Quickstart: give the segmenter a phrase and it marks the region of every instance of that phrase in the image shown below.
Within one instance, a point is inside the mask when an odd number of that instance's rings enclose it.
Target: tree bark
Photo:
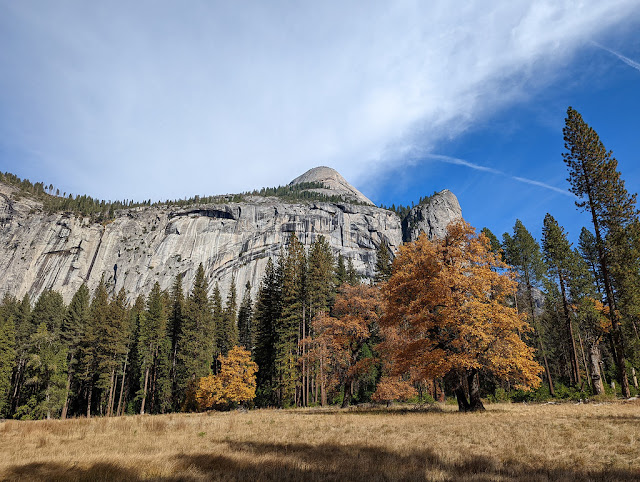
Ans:
[[[484,411],[485,409],[480,397],[479,376],[477,369],[472,369],[467,376],[467,380],[469,388],[470,411]]]
[[[591,378],[592,382],[593,390],[596,395],[604,394],[604,388],[603,381],[601,375],[600,365],[601,359],[599,347],[597,341],[595,341],[589,344],[589,358],[591,366]]]
[[[572,323],[567,302],[566,295],[565,283],[560,270],[558,268],[559,283],[561,288],[561,292],[567,335],[570,345],[570,357],[572,374],[576,387],[580,384],[581,379],[580,374],[577,353],[575,339],[573,332]]]
[[[143,391],[143,395],[140,414],[144,414],[145,405],[147,393],[148,380],[149,376],[149,367],[147,367],[145,373],[145,378]]]

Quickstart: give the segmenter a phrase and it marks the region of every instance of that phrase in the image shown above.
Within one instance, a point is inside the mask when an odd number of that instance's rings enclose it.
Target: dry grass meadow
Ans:
[[[335,481],[452,480],[492,481],[497,480],[640,480],[640,402],[627,403],[542,405],[498,404],[488,405],[486,413],[458,414],[451,405],[442,407],[441,411],[363,409],[353,410],[265,410],[219,413],[39,421],[0,421],[0,480],[276,480]]]

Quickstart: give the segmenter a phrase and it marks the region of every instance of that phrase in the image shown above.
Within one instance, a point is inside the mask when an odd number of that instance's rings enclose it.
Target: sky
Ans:
[[[499,237],[520,219],[539,240],[544,214],[552,213],[574,241],[589,218],[575,208],[562,158],[562,129],[568,105],[579,111],[613,153],[630,192],[640,191],[640,35],[640,0],[526,1],[406,1],[242,2],[139,0],[135,2],[37,1],[0,0],[0,170],[56,186],[60,191],[108,199],[159,200],[239,192],[286,183],[314,166],[331,166],[377,204],[407,204],[446,188],[458,196],[465,219],[478,228],[488,227]]]

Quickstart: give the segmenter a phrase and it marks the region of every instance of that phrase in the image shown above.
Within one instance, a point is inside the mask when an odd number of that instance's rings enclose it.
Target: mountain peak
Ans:
[[[374,203],[365,196],[348,182],[344,178],[339,172],[332,168],[325,166],[320,166],[311,169],[291,181],[290,185],[313,182],[325,184],[326,188],[310,189],[312,191],[328,195],[339,195],[347,199],[366,204],[374,205]]]

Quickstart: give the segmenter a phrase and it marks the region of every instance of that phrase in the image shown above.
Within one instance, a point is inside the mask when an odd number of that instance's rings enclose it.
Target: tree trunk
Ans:
[[[539,328],[537,325],[535,315],[535,309],[533,297],[533,290],[530,282],[527,276],[527,287],[529,298],[529,305],[531,313],[532,319],[532,324],[534,328],[537,338],[541,355],[542,355],[545,371],[547,378],[548,383],[551,397],[555,397],[555,393],[552,379],[548,364],[547,358]]]
[[[622,390],[622,395],[627,398],[630,397],[630,392],[626,369],[626,363],[624,355],[624,342],[621,328],[618,319],[613,291],[609,275],[607,255],[604,246],[600,231],[598,219],[592,198],[590,182],[587,179],[587,189],[589,204],[591,211],[595,234],[599,260],[607,302],[610,310],[610,315],[612,330],[613,342],[615,346],[615,359]],[[586,172],[583,161],[582,169]]]
[[[637,391],[638,389],[638,382],[636,374],[635,368],[632,367],[631,369],[632,373],[632,377],[634,386]]]
[[[589,366],[586,360],[585,351],[584,346],[579,327],[578,326],[577,332],[581,350],[581,354],[584,368],[585,368],[587,381],[590,388],[592,388],[592,384]]]
[[[570,357],[572,373],[573,379],[574,377],[575,386],[579,386],[581,380],[578,361],[575,339],[573,332],[572,323],[568,307],[566,296],[565,283],[560,270],[558,268],[559,283],[560,283],[562,299],[567,335],[570,345]]]
[[[348,380],[344,382],[343,386],[343,390],[344,394],[342,403],[341,408],[345,408],[349,406],[351,401],[351,389],[350,391],[351,382]]]
[[[144,414],[145,405],[147,393],[148,380],[149,376],[149,368],[148,366],[145,372],[145,378],[144,382],[143,395],[140,414]]]
[[[604,394],[604,388],[603,381],[601,375],[600,365],[601,359],[599,347],[597,341],[595,341],[589,344],[589,358],[591,366],[591,375],[593,390],[596,395]]]
[[[485,409],[481,400],[480,395],[479,379],[479,375],[476,369],[472,369],[470,373],[467,375],[467,379],[469,390],[470,411],[484,411]]]
[[[65,393],[65,402],[64,400],[63,408],[61,414],[61,419],[66,419],[68,410],[69,400],[70,387],[72,378],[72,372],[73,371],[69,370],[66,386]]]
[[[88,390],[87,401],[87,418],[91,418],[91,406],[93,387],[93,383],[92,380],[89,384]]]
[[[127,355],[124,362],[122,379],[119,398],[116,413],[117,417],[121,415],[121,409],[123,398],[123,394],[125,385],[126,371],[128,359],[128,353]]]
[[[107,407],[107,411],[106,415],[107,417],[111,416],[112,410],[113,408],[112,403],[114,392],[115,379],[114,381],[115,373],[115,368],[113,368],[110,377],[110,387],[108,397]]]
[[[454,391],[457,399],[459,411],[464,412],[470,411],[471,407],[467,399],[462,383],[460,383],[455,389]]]

